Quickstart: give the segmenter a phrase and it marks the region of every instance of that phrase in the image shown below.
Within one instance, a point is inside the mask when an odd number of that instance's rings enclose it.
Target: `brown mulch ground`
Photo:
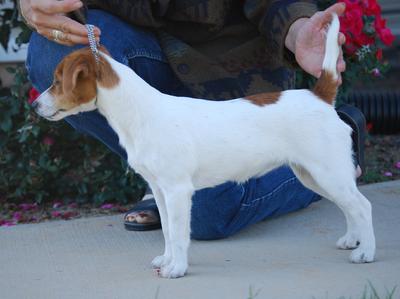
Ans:
[[[395,135],[371,135],[367,138],[366,143],[365,159],[366,169],[365,174],[359,179],[360,184],[367,184],[392,180],[396,180],[400,179],[400,134]]]
[[[9,226],[21,223],[34,223],[57,219],[62,219],[66,220],[88,216],[105,215],[109,215],[126,212],[133,204],[123,205],[112,203],[104,204],[98,207],[89,204],[79,205],[75,203],[69,204],[64,204],[60,202],[55,202],[38,205],[34,203],[13,204],[4,200],[1,201],[0,216],[0,226]],[[366,151],[365,155],[366,161],[366,172],[359,181],[360,184],[366,184],[400,179],[400,134],[396,135],[389,135],[385,136],[377,135],[373,135],[369,136],[366,142]]]

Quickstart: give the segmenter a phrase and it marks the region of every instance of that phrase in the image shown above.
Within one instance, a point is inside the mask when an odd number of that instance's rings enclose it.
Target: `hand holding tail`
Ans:
[[[322,70],[322,65],[325,53],[326,31],[327,26],[329,25],[332,19],[332,12],[339,16],[344,13],[345,7],[341,2],[337,4],[333,5],[324,11],[318,12],[308,19],[304,19],[303,23],[300,27],[296,35],[295,48],[294,52],[298,63],[303,70],[318,78],[320,77]],[[337,71],[339,75],[338,82],[341,83],[341,78],[340,73],[345,70],[345,64],[341,49],[340,50],[339,57],[337,61]],[[344,35],[340,32],[338,39],[339,47],[346,41]]]

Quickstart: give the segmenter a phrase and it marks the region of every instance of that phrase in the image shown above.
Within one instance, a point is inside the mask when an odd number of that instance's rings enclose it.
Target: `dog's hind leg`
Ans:
[[[161,276],[168,278],[177,278],[182,276],[186,273],[188,266],[188,249],[190,242],[190,222],[191,202],[191,198],[194,192],[194,189],[191,183],[183,183],[182,181],[178,184],[168,184],[162,191],[165,197],[166,208],[168,216],[168,227],[169,239],[172,256],[171,262],[161,268]]]
[[[336,244],[338,248],[343,249],[352,249],[356,248],[359,244],[359,239],[358,241],[357,234],[355,224],[352,220],[352,218],[349,214],[347,210],[342,210],[346,219],[347,233],[341,238],[340,238]],[[303,185],[318,194],[325,198],[329,198],[330,197],[327,192],[322,189],[313,178],[309,172],[303,167],[299,165],[295,164],[290,164],[291,169],[292,169],[296,176]]]
[[[359,247],[351,252],[350,260],[355,263],[373,262],[375,253],[375,239],[372,222],[372,214],[370,202],[361,194],[356,185],[354,177],[352,161],[347,156],[332,152],[331,159],[316,159],[306,168],[312,179],[317,187],[315,192],[322,191],[322,195],[336,204],[345,214],[348,224],[348,230],[344,237],[340,238],[337,244],[341,247],[345,244],[354,245],[354,242],[359,242]]]
[[[161,222],[163,234],[165,242],[165,247],[163,255],[158,256],[153,259],[151,264],[155,268],[161,268],[170,263],[172,259],[172,255],[169,237],[168,221],[168,217],[165,200],[164,196],[161,191],[159,187],[154,184],[149,183],[151,189],[155,198],[157,206],[159,211]]]

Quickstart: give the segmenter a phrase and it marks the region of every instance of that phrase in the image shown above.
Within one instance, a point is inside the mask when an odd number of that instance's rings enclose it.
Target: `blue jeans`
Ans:
[[[215,239],[227,237],[250,225],[270,217],[281,215],[306,207],[311,203],[321,198],[317,195],[303,186],[288,167],[281,167],[270,172],[262,177],[251,179],[245,183],[239,184],[228,182],[218,186],[197,191],[193,197],[191,230],[193,239]],[[99,27],[102,31],[101,42],[116,60],[132,68],[137,74],[154,87],[166,94],[192,96],[189,92],[173,73],[153,33],[142,29],[136,28],[101,10],[90,10],[88,14],[88,22]],[[28,73],[33,85],[38,91],[42,92],[50,86],[53,80],[53,71],[62,58],[71,52],[83,46],[67,47],[49,41],[40,35],[33,33],[29,46],[27,65]],[[96,111],[92,111],[68,117],[66,121],[79,131],[93,136],[105,144],[114,152],[126,160],[126,151],[119,146],[118,137],[109,125],[103,116]]]

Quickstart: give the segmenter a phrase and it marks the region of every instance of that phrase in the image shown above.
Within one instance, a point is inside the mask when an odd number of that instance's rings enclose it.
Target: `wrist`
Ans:
[[[300,30],[303,26],[308,20],[310,18],[300,18],[293,22],[289,29],[285,39],[285,47],[289,50],[294,54],[295,54],[296,44],[297,37]]]

